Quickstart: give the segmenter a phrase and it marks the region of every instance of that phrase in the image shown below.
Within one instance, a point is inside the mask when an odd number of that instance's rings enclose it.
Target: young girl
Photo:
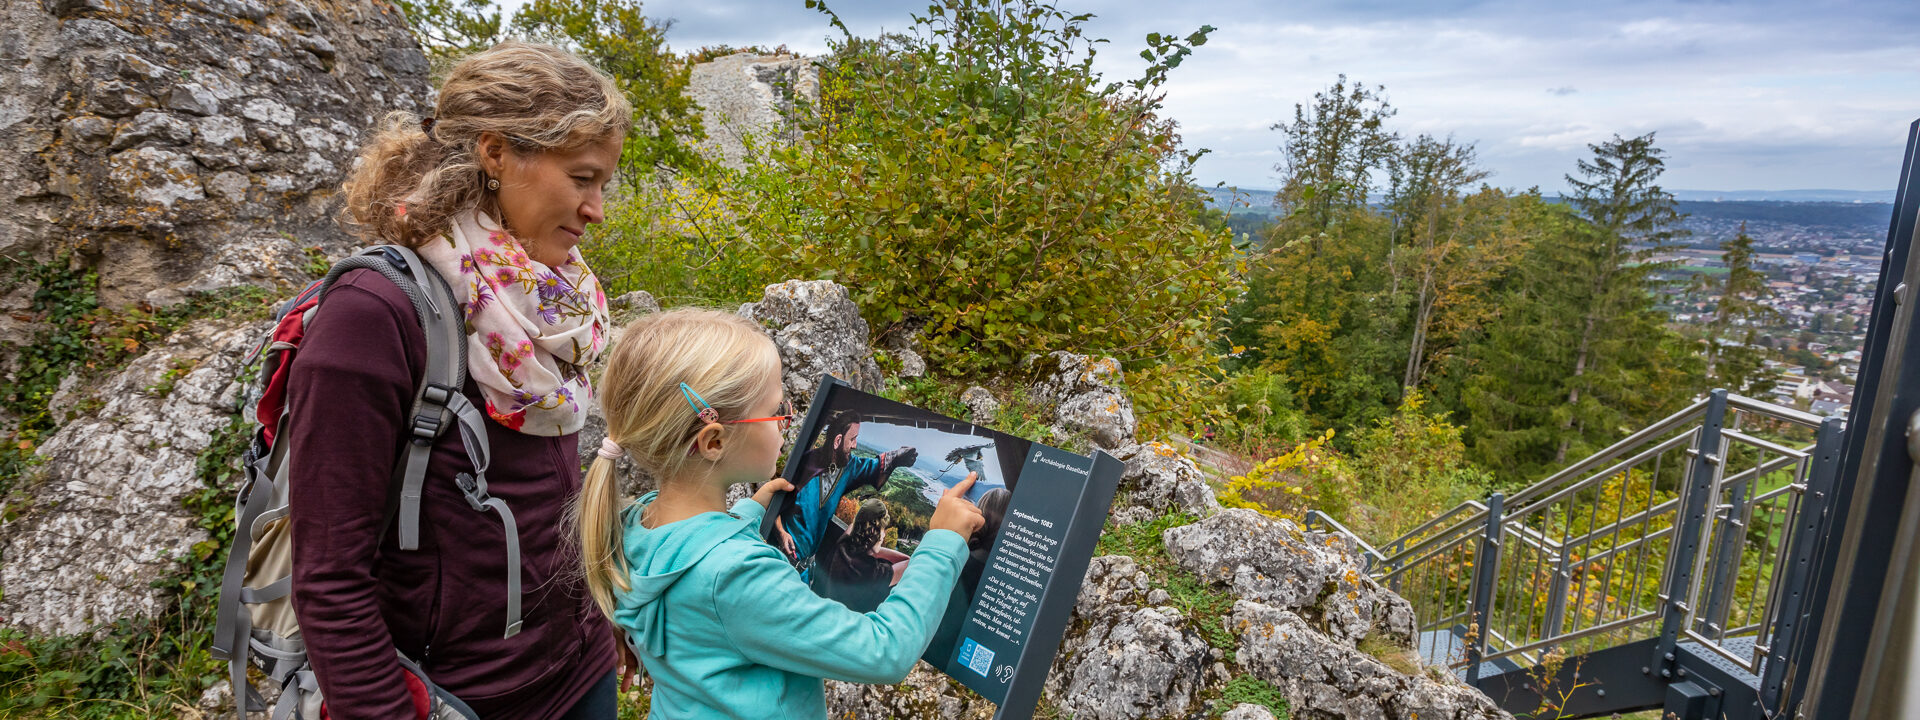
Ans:
[[[597,604],[625,631],[654,680],[651,717],[826,718],[823,678],[878,684],[898,683],[925,649],[967,554],[967,540],[983,521],[978,509],[964,499],[970,479],[945,492],[903,577],[874,612],[861,614],[813,593],[782,554],[760,538],[758,531],[772,493],[793,488],[773,475],[791,413],[782,396],[780,363],[776,348],[756,324],[732,315],[706,310],[677,310],[646,316],[629,326],[613,351],[600,383],[608,436],[584,483],[578,509],[585,580]],[[659,482],[659,489],[629,503],[618,495],[612,465],[624,452]],[[765,481],[755,496],[726,507],[725,496],[730,485]]]

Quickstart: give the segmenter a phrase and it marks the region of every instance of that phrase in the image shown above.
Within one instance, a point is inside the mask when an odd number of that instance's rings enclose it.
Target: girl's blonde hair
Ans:
[[[363,146],[358,161],[345,183],[345,221],[378,241],[415,247],[445,232],[456,214],[477,207],[504,226],[493,192],[488,191],[476,154],[480,134],[490,131],[508,139],[512,151],[523,156],[547,152],[570,152],[613,136],[624,137],[633,122],[631,105],[610,77],[568,52],[547,44],[505,42],[464,59],[452,68],[440,91],[430,127],[421,118],[405,111],[388,114],[381,129]]]
[[[611,353],[598,390],[609,436],[648,474],[663,484],[674,481],[692,458],[692,440],[704,426],[679,386],[685,382],[718,412],[720,421],[746,418],[756,402],[781,383],[780,362],[776,347],[757,324],[735,315],[712,310],[685,308],[647,315],[627,326]],[[627,501],[619,493],[614,461],[597,455],[585,478],[576,509],[585,581],[595,602],[611,618],[614,590],[631,590],[619,516]],[[735,425],[721,424],[720,433],[731,432]]]

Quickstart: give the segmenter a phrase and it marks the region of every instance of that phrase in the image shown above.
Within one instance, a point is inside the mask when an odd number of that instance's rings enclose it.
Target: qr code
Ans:
[[[964,642],[959,659],[971,670],[984,677],[989,676],[995,655],[993,651],[968,638]]]

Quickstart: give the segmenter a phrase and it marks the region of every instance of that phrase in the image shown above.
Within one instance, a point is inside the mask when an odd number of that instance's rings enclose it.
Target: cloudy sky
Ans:
[[[1268,128],[1343,73],[1369,85],[1382,85],[1398,113],[1391,126],[1404,136],[1427,133],[1475,143],[1496,185],[1558,191],[1589,142],[1654,131],[1669,156],[1665,185],[1672,189],[1763,190],[1821,188],[1892,191],[1910,123],[1920,118],[1920,0],[1847,2],[1751,0],[1692,2],[1477,2],[1469,0],[1266,0],[1059,0],[1068,11],[1097,13],[1087,34],[1112,40],[1101,65],[1113,80],[1136,75],[1147,32],[1188,33],[1206,23],[1217,27],[1208,44],[1173,73],[1167,86],[1167,112],[1181,123],[1187,146],[1212,149],[1198,167],[1198,180],[1273,188],[1280,135]],[[673,21],[668,40],[681,52],[709,45],[779,45],[810,53],[825,51],[829,26],[800,0],[650,0],[647,15]],[[831,4],[857,35],[906,30],[925,0],[835,0]]]

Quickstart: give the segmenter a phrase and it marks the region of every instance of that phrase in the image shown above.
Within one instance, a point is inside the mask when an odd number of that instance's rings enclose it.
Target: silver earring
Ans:
[[[489,177],[486,186],[489,191],[498,191],[500,187],[499,179]]]

